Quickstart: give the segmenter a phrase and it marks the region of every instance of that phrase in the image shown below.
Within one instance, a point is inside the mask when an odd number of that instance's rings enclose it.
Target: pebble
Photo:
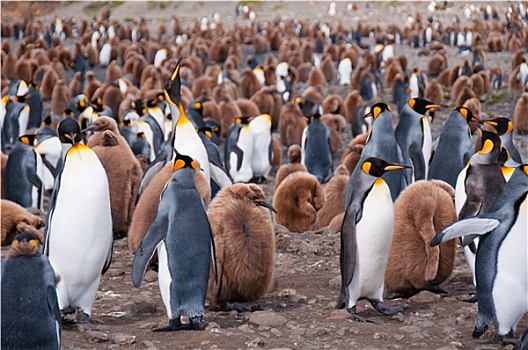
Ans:
[[[155,346],[154,342],[146,340],[141,343],[144,344],[147,348],[147,350],[155,350],[159,349]]]
[[[416,333],[421,332],[421,328],[417,326],[413,325],[408,325],[410,326],[404,326],[399,328],[399,330],[400,330],[407,333]]]
[[[158,276],[157,272],[156,272],[152,270],[148,270],[145,274],[144,278],[142,279],[147,283],[152,283],[157,281],[158,280]]]
[[[271,328],[270,332],[276,336],[279,337],[283,336],[283,334],[279,329],[275,328]]]
[[[297,294],[296,290],[295,289],[287,288],[288,289],[284,289],[279,292],[278,291],[277,297],[280,298],[284,298],[293,296]]]
[[[409,301],[419,303],[433,303],[438,302],[441,298],[441,296],[437,294],[427,291],[420,291],[419,293],[409,298]]]
[[[116,277],[121,276],[125,274],[125,271],[121,269],[109,269],[105,274],[106,277]]]
[[[274,327],[281,326],[286,324],[287,320],[284,316],[278,314],[272,311],[256,311],[251,314],[249,319],[249,323],[259,326],[265,326]]]
[[[337,276],[328,281],[329,288],[333,289],[337,289],[341,287],[341,276]]]
[[[108,340],[108,335],[105,333],[98,331],[87,331],[85,333],[88,338],[88,341],[91,343],[95,343],[104,342]]]
[[[127,344],[131,344],[135,342],[136,336],[125,334],[120,333],[116,333],[111,336],[111,341],[115,344],[123,345]]]

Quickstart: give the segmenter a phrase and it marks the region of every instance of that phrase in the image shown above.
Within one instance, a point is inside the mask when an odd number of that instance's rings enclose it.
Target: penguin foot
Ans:
[[[478,301],[477,296],[475,292],[469,292],[468,295],[460,297],[459,300],[463,301],[464,302],[474,303]]]
[[[179,317],[174,319],[170,319],[168,324],[164,326],[161,326],[152,328],[153,333],[154,332],[159,332],[176,331],[181,330],[186,328],[181,324],[181,321]]]
[[[365,318],[357,314],[356,310],[356,306],[354,306],[352,307],[347,309],[347,310],[356,321],[366,323],[375,323],[375,321]]]
[[[370,300],[372,304],[372,305],[376,310],[385,315],[392,315],[396,313],[404,310],[408,308],[410,306],[406,304],[403,304],[394,306],[390,306],[386,305],[383,301]]]
[[[438,285],[432,285],[428,284],[425,289],[425,290],[429,291],[433,293],[440,294],[450,295],[450,292],[449,292]]]
[[[196,330],[200,331],[205,330],[205,329],[207,325],[206,323],[201,321],[201,316],[200,318],[196,320],[190,319],[191,323],[188,325],[191,327],[187,328],[191,330]]]
[[[473,338],[476,339],[480,338],[486,331],[488,329],[488,325],[484,324],[480,325],[475,325],[472,335]]]
[[[510,345],[518,345],[516,344],[520,341],[519,340],[513,333],[513,331],[511,331],[507,334],[502,336],[502,344],[503,346]]]
[[[82,311],[80,310],[78,310],[76,320],[78,325],[79,324],[88,324],[89,322],[90,316]]]

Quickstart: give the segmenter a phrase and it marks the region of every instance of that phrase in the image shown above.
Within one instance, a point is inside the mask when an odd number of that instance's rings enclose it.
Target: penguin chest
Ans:
[[[455,207],[457,215],[457,217],[459,213],[466,200],[467,196],[465,188],[465,182],[467,174],[468,166],[466,166],[459,174],[457,178],[455,189]]]
[[[356,224],[357,257],[354,281],[357,275],[360,289],[361,287],[361,296],[369,296],[376,292],[383,284],[385,271],[392,241],[394,225],[394,210],[389,188],[383,180],[378,179],[370,191],[367,195],[363,205],[363,211],[361,220]]]
[[[517,323],[528,310],[528,273],[527,269],[528,263],[528,236],[527,232],[528,212],[528,200],[525,198],[519,209],[518,216],[501,244],[498,248],[497,257],[497,271],[492,289],[493,303],[495,307],[496,318],[499,326],[498,332],[501,334],[507,334],[512,328],[514,329]]]
[[[210,178],[210,170],[207,152],[203,143],[191,123],[185,123],[184,125],[180,124],[176,126],[174,146],[177,152],[191,157],[199,162],[202,173],[208,183]]]
[[[430,124],[427,116],[423,116],[421,120],[423,136],[422,151],[424,159],[425,171],[425,178],[428,178],[429,164],[431,158],[432,146],[432,134]]]
[[[23,135],[26,134],[27,129],[29,120],[30,109],[28,105],[26,103],[20,112],[18,119],[19,127],[19,135]]]
[[[270,154],[271,138],[271,134],[265,133],[260,133],[253,136],[254,146],[251,158],[251,165],[253,172],[254,176],[258,176],[262,175],[267,177],[271,168]]]

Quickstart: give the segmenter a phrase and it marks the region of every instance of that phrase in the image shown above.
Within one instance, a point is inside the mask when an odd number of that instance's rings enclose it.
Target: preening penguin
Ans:
[[[358,315],[356,309],[356,303],[361,297],[369,300],[374,308],[385,315],[390,315],[403,310],[409,306],[404,304],[392,307],[383,303],[384,276],[392,240],[394,225],[394,209],[389,187],[381,177],[385,172],[401,169],[409,166],[386,162],[382,158],[370,157],[359,163],[357,175],[353,180],[352,192],[348,201],[341,230],[341,251],[340,256],[341,278],[342,287],[337,304],[337,309],[347,307],[348,312],[357,320],[363,322],[374,322]]]
[[[430,181],[422,180],[412,184],[402,192],[394,204],[394,233],[392,244],[385,274],[385,282],[389,298],[412,296],[422,290],[426,290],[436,293],[448,293],[439,285],[451,275],[455,264],[456,246],[456,240],[452,240],[438,247],[430,248],[429,243],[436,234],[449,225],[456,221],[454,201],[455,192],[451,186],[443,181],[435,180]]]
[[[434,179],[441,180],[446,182],[455,188],[458,175],[466,165],[473,153],[473,143],[471,137],[471,132],[468,125],[469,121],[479,123],[481,121],[474,117],[472,111],[464,107],[457,107],[450,113],[434,146],[434,151],[431,158],[428,179]]]
[[[105,170],[108,178],[114,238],[120,238],[125,236],[128,231],[132,218],[135,207],[137,193],[142,174],[140,165],[124,138],[110,130],[102,131],[100,138],[102,144],[92,149],[99,159]]]
[[[503,343],[512,341],[513,334],[519,321],[528,310],[528,258],[526,252],[528,248],[527,236],[528,208],[527,196],[528,192],[528,165],[525,164],[517,168],[488,213],[469,217],[456,222],[443,230],[431,241],[431,247],[457,237],[463,237],[463,246],[477,236],[480,237],[476,255],[475,268],[477,287],[478,313],[472,338],[480,338],[490,325],[494,326],[498,334],[503,337]]]
[[[275,191],[282,181],[290,174],[298,171],[302,171],[307,172],[307,170],[305,166],[301,164],[302,150],[300,146],[296,144],[292,144],[288,149],[288,154],[289,164],[285,164],[280,167],[277,172],[275,178]]]
[[[87,323],[90,316],[92,307],[102,274],[109,268],[112,254],[112,221],[108,181],[104,168],[94,152],[87,146],[81,144],[82,136],[78,122],[73,117],[65,117],[58,123],[57,130],[61,142],[72,144],[65,157],[64,164],[55,185],[50,204],[46,228],[44,252],[48,257],[53,268],[62,277],[57,289],[60,310],[66,312],[72,308],[77,308],[77,323]]]
[[[61,315],[57,300],[56,285],[59,280],[48,259],[41,253],[40,248],[41,243],[38,237],[27,231],[17,236],[7,254],[7,258],[2,262],[1,273],[1,300],[2,304],[1,313],[1,324],[2,334],[1,345],[3,349],[32,349],[37,348],[60,349],[61,337]]]
[[[196,186],[195,178],[198,167],[196,161],[188,156],[176,153],[172,175],[161,196],[158,212],[154,221],[145,234],[135,255],[132,270],[132,281],[134,286],[139,288],[148,264],[157,247],[159,265],[158,274],[160,291],[163,299],[169,320],[169,325],[154,328],[153,331],[173,331],[183,329],[204,330],[206,325],[202,323],[209,278],[211,255],[213,259],[213,268],[216,275],[216,268],[213,239],[210,225],[204,205]],[[182,325],[180,316],[189,316],[190,325]]]
[[[441,106],[423,98],[411,98],[408,102],[400,111],[399,115],[400,119],[394,133],[402,153],[404,163],[412,166],[412,172],[408,183],[427,178],[428,168],[432,150],[432,136],[430,123],[426,113],[430,110],[436,108],[440,108]]]
[[[316,177],[320,183],[326,183],[331,176],[332,172],[332,165],[333,161],[332,156],[330,140],[330,131],[327,125],[321,121],[321,116],[318,114],[310,117],[309,122],[304,131],[302,137],[302,156],[301,163],[307,168],[308,172],[316,176]]]
[[[298,171],[287,176],[280,184],[275,193],[273,200],[273,205],[277,211],[275,215],[276,222],[286,227],[292,232],[297,232],[301,233],[310,230],[314,230],[317,212],[324,204],[325,200],[324,190],[315,176],[306,172],[302,172]]]
[[[266,200],[264,192],[256,184],[234,184],[223,189],[212,201],[207,211],[214,239],[218,277],[218,283],[214,283],[214,274],[210,272],[208,298],[216,303],[235,302],[249,302],[261,299],[270,289],[273,283],[275,260],[275,235],[270,211],[277,212]]]

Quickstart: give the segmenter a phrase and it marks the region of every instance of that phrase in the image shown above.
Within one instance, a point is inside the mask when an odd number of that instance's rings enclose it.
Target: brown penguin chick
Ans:
[[[280,140],[284,146],[289,147],[294,144],[301,145],[303,131],[307,124],[307,119],[303,115],[299,106],[295,101],[291,101],[282,106],[278,125]]]
[[[302,151],[300,145],[296,144],[292,144],[288,149],[288,154],[289,164],[283,164],[278,170],[275,179],[275,191],[278,187],[287,176],[295,172],[300,171],[307,172],[306,168],[302,163],[301,165]]]
[[[203,98],[208,98],[211,96],[213,85],[214,87],[214,79],[210,77],[206,76],[200,76],[195,79],[191,89],[193,96],[194,99]]]
[[[484,94],[485,89],[483,76],[480,74],[472,74],[470,78],[472,80],[473,84],[473,91],[474,91],[476,95],[480,95]]]
[[[112,218],[114,238],[121,238],[125,236],[128,231],[132,218],[135,207],[136,198],[140,180],[141,180],[142,172],[139,162],[135,157],[126,141],[121,135],[110,130],[105,130],[100,133],[101,144],[92,148],[98,157],[106,172],[108,180]],[[103,118],[99,117],[96,121]]]
[[[385,274],[385,285],[392,295],[388,297],[407,297],[415,294],[422,290],[428,290],[435,293],[448,293],[439,286],[450,276],[454,268],[456,252],[456,240],[452,240],[436,247],[430,247],[429,243],[436,234],[444,228],[456,221],[456,215],[454,203],[455,192],[451,186],[439,180],[421,180],[412,184],[400,194],[394,205],[394,235]]]
[[[43,66],[47,68],[45,68],[41,84],[40,92],[42,97],[43,101],[50,101],[52,98],[52,94],[54,89],[57,84],[58,76],[54,70],[49,66]]]
[[[467,99],[467,94],[468,94],[467,90],[464,92],[464,89],[465,88],[469,89],[471,92],[473,87],[473,83],[469,77],[465,76],[460,76],[454,83],[451,89],[451,100],[456,103],[454,104],[457,106],[461,106],[465,100],[465,99],[461,102],[460,103],[458,102],[465,97],[460,96],[462,95],[463,91],[466,96],[465,98]]]
[[[352,119],[352,116],[357,107],[363,104],[364,102],[358,90],[352,90],[352,91],[348,93],[346,97],[344,102],[347,109],[347,115],[343,115],[348,123],[350,123]]]
[[[352,173],[356,167],[360,159],[362,152],[364,148],[364,145],[356,145],[351,147],[347,147],[348,151],[349,151],[342,161],[342,164],[345,165],[349,172]]]
[[[221,190],[210,203],[207,212],[214,240],[215,248],[218,283],[214,283],[214,274],[212,268],[210,273],[208,299],[216,303],[249,302],[256,301],[264,297],[272,286],[274,278],[275,256],[275,235],[270,210],[274,210],[272,206],[267,203],[265,193],[256,184],[245,184],[238,183],[229,186]]]
[[[3,180],[5,177],[4,178],[5,169],[7,162],[8,156],[2,152],[0,150],[1,160],[1,176],[2,180],[0,184],[1,193],[1,197],[3,200],[4,196],[4,184]]]
[[[464,107],[468,108],[473,114],[476,118],[481,119],[481,103],[477,98],[473,96],[473,97],[467,99],[462,105]],[[470,123],[469,125],[470,125],[471,132],[474,132],[476,127],[475,127],[474,123]]]
[[[344,101],[343,101],[342,97],[337,94],[329,94],[324,100],[322,105],[324,114],[337,114],[341,115],[346,118],[349,113]]]
[[[241,97],[249,99],[258,91],[263,87],[254,73],[251,69],[247,69],[242,72],[240,79],[240,85]]]
[[[9,245],[18,234],[28,229],[32,233],[42,242],[44,242],[44,238],[43,234],[39,229],[44,226],[44,221],[41,217],[34,215],[18,204],[8,200],[2,199],[1,202],[1,246]]]
[[[399,62],[400,61],[394,60],[387,66],[385,74],[385,82],[384,84],[386,88],[392,88],[397,74],[399,74],[403,75],[404,73]]]
[[[368,132],[365,132],[354,137],[343,151],[343,153],[341,157],[341,161],[343,162],[347,155],[352,152],[352,148],[359,145],[360,146],[364,146],[368,137]]]
[[[81,91],[82,85],[81,79],[82,77],[81,72],[76,72],[73,77],[69,84],[70,91],[72,96],[76,96],[83,93],[83,91]]]
[[[289,231],[301,233],[315,228],[315,224],[317,212],[325,203],[325,198],[324,191],[322,187],[315,176],[306,172],[296,172],[287,176],[280,184],[275,193],[273,201],[273,205],[277,211],[275,218],[276,223],[285,226]]]
[[[257,105],[252,101],[248,99],[244,98],[237,98],[236,102],[240,110],[242,116],[255,116],[261,114],[261,113]]]
[[[257,54],[269,52],[270,48],[270,45],[266,37],[262,35],[258,34],[253,37],[253,44],[255,52],[255,54]]]
[[[65,75],[65,69],[63,65],[56,56],[49,64],[55,71],[60,79],[64,79]]]
[[[520,66],[518,66],[514,68],[511,73],[508,82],[508,89],[511,91],[516,91],[521,90],[521,83],[519,79],[517,78],[519,74],[520,68]]]
[[[528,133],[528,92],[523,92],[519,98],[516,103],[514,112],[513,123],[514,129],[516,129],[520,134],[524,134]]]
[[[173,160],[164,166],[154,177],[149,183],[137,201],[128,233],[128,245],[131,253],[135,254],[139,246],[144,235],[156,217],[157,212],[161,195],[165,187],[166,183],[170,180],[173,170]],[[205,179],[201,171],[197,171],[195,176],[197,190],[204,203],[206,210],[210,202],[211,194],[210,184]]]
[[[87,44],[85,48],[85,52],[87,56],[87,62],[90,67],[94,67],[97,63],[98,65],[99,57],[98,59],[99,56],[97,48],[92,46],[90,42],[89,44]]]
[[[227,102],[223,101],[218,104],[220,110],[220,114],[212,117],[220,123],[220,136],[223,137],[227,136],[227,132],[230,128],[234,120],[243,116],[236,102],[232,100]]]
[[[31,81],[32,77],[32,71],[29,59],[24,56],[17,60],[14,66],[14,75],[15,79],[19,79],[23,80],[27,82]]]
[[[327,82],[324,74],[322,70],[314,67],[310,72],[308,78],[307,84],[310,88],[310,86],[315,86],[320,85],[324,87],[328,86],[327,85]]]
[[[444,100],[443,92],[441,84],[435,79],[432,79],[434,80],[430,81],[425,90],[424,94],[424,98],[425,98],[437,104],[441,104],[445,101]]]
[[[114,82],[116,83],[112,83],[107,86],[102,97],[102,103],[110,108],[114,116],[114,119],[118,120],[118,112],[119,106],[125,98],[124,94],[121,91],[117,81]]]
[[[117,63],[117,61],[113,60],[107,68],[105,78],[105,83],[109,84],[109,83],[122,77],[123,76],[122,69]]]
[[[268,114],[272,116],[272,120],[273,128],[277,128],[278,123],[280,118],[280,110],[282,102],[283,101],[279,100],[273,95],[277,95],[280,100],[280,95],[276,91],[275,87],[264,87],[253,95],[250,100],[254,102],[258,107],[262,114]]]
[[[520,38],[516,36],[512,36],[508,42],[507,45],[508,51],[511,53],[513,53],[519,50],[523,49],[523,44]]]
[[[438,53],[434,55],[428,60],[427,67],[427,74],[429,77],[434,76],[438,76],[443,70],[447,68],[447,65],[446,58],[441,54]]]
[[[445,69],[441,71],[437,77],[437,81],[444,87],[448,88],[452,86],[451,81],[451,69],[449,68],[445,68]]]
[[[17,61],[16,57],[11,53],[7,53],[6,55],[2,54],[2,65],[1,69],[2,75],[5,75],[8,79],[12,80],[17,78],[15,76],[15,72],[14,68]]]
[[[95,92],[98,89],[102,86],[102,84],[96,77],[94,72],[92,71],[87,71],[86,74],[86,84],[83,92],[88,98],[90,100],[92,99]]]
[[[317,227],[323,227],[329,225],[330,221],[337,215],[345,211],[345,196],[350,174],[345,165],[341,164],[334,170],[334,176],[324,185],[325,199],[325,203],[321,209],[317,213]]]
[[[515,52],[511,59],[511,69],[512,71],[518,66],[522,63],[523,59],[526,59],[524,55],[525,55],[524,51],[523,50],[519,50]],[[491,67],[490,70],[491,72]]]
[[[127,141],[120,135],[117,123],[113,118],[106,116],[100,116],[94,120],[89,129],[96,132],[88,138],[87,145],[88,147],[93,148],[101,145],[104,131],[108,131],[112,131],[115,136],[120,138],[120,141]]]
[[[273,136],[272,137],[272,170],[276,170],[281,166],[282,162],[282,157],[283,153],[282,148],[279,141]]]
[[[67,87],[64,80],[58,80],[56,84],[53,89],[51,97],[51,113],[55,115],[61,115],[67,108],[68,104],[71,99],[71,92],[68,85]]]
[[[297,67],[298,75],[298,81],[301,82],[306,83],[308,80],[311,69],[312,71],[313,65],[310,61],[307,61],[302,63]]]
[[[330,56],[326,56],[320,63],[320,68],[323,73],[326,83],[329,83],[335,80],[337,75],[336,72],[336,66],[334,62]],[[310,77],[309,79],[309,85],[310,83]]]
[[[343,116],[335,114],[326,114],[321,117],[322,122],[327,125],[330,132],[330,147],[332,154],[335,154],[339,149],[341,145],[340,130],[344,130],[347,124],[345,119]]]

